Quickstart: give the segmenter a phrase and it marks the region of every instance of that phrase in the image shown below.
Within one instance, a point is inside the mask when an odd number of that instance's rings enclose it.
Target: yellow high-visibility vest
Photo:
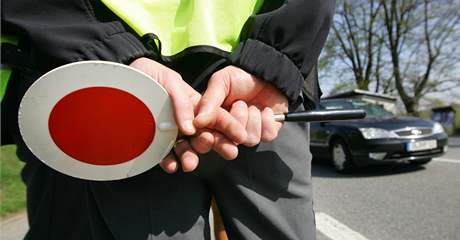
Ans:
[[[10,67],[2,63],[0,67],[0,102],[2,101],[6,91],[10,77],[12,72]],[[2,35],[1,34],[0,39],[1,44],[5,44],[6,43],[10,44],[17,45],[18,40],[17,37],[13,36],[6,36]]]
[[[171,56],[180,52],[189,47],[198,46],[211,46],[230,53],[238,43],[241,30],[247,20],[252,14],[257,13],[264,0],[148,0],[102,0],[103,3],[124,21],[141,37],[149,33],[155,34],[161,42],[161,54],[165,56]]]

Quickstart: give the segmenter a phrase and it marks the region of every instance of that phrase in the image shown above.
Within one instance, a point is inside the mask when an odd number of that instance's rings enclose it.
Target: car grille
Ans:
[[[392,153],[387,156],[387,159],[399,159],[409,157],[414,157],[429,156],[434,154],[438,154],[443,152],[443,148],[435,148],[437,149],[426,150],[414,152],[400,152]]]
[[[432,128],[404,128],[406,129],[394,130],[394,131],[399,137],[404,138],[415,138],[424,137],[432,134]]]

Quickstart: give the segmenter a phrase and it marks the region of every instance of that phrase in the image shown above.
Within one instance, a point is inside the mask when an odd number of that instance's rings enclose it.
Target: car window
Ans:
[[[354,109],[362,109],[366,111],[366,118],[389,118],[395,116],[390,112],[389,112],[382,107],[381,105],[375,104],[360,100],[335,100],[331,101],[324,101],[319,105],[321,105],[323,109],[330,110]]]
[[[363,109],[366,111],[366,117],[369,118],[387,118],[395,116],[391,113],[387,111],[382,107],[380,105],[372,104],[368,104],[361,107]]]
[[[326,102],[322,102],[321,104],[324,109],[331,110],[349,109],[353,109],[356,108],[349,102],[345,101],[330,101]]]

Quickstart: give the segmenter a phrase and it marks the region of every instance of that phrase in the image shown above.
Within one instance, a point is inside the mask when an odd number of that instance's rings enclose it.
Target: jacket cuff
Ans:
[[[82,47],[75,57],[75,61],[90,60],[102,60],[128,64],[137,58],[147,56],[151,56],[152,52],[147,49],[139,39],[132,34],[125,31],[122,25],[116,22],[111,22],[104,37],[88,45]]]
[[[252,39],[247,39],[239,44],[239,45],[230,56],[229,59],[230,63],[241,68],[262,79],[271,83],[281,91],[288,99],[290,105],[302,103],[302,98],[301,91],[304,79],[303,76],[296,65],[285,55],[276,49],[260,41]]]

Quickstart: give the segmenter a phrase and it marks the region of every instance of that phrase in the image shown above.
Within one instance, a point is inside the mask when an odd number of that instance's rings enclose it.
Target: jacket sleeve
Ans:
[[[89,0],[76,1],[62,0],[2,0],[2,29],[10,34],[19,35],[23,46],[27,51],[28,60],[36,70],[42,72],[66,63],[84,60],[103,60],[126,63],[138,57],[147,55],[150,53],[135,36],[125,30],[123,26],[119,21],[107,22],[100,22],[96,18]]]
[[[332,20],[335,4],[333,0],[288,0],[282,5],[273,10],[256,15],[250,18],[243,29],[239,46],[234,50],[230,57],[231,63],[273,84],[285,94],[291,104],[300,101],[303,82],[313,68],[327,37]],[[264,11],[264,5],[261,10]]]

